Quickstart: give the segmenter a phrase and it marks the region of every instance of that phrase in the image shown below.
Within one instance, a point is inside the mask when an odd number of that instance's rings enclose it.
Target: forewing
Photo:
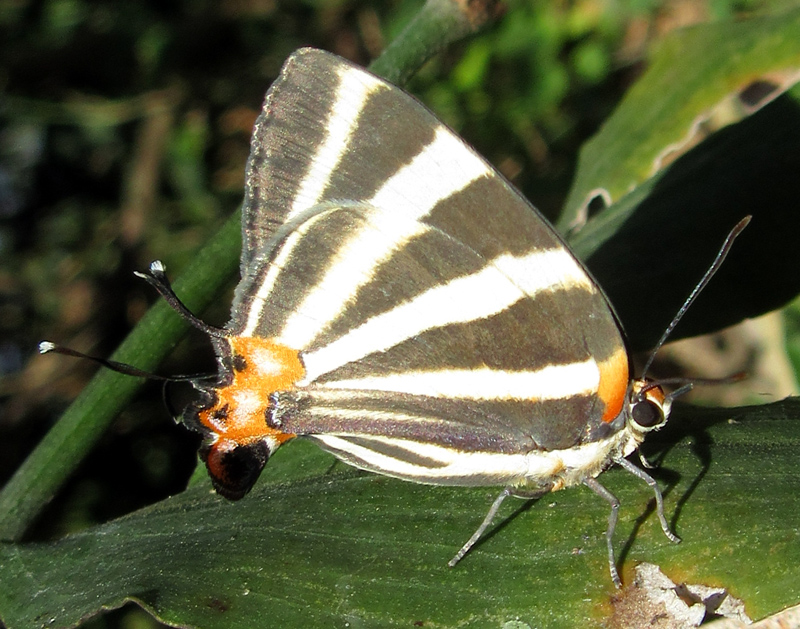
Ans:
[[[278,407],[285,431],[305,435],[329,435],[359,444],[397,438],[470,452],[519,452],[573,447],[608,418],[609,385],[617,407],[627,385],[627,357],[613,313],[596,285],[543,218],[505,180],[414,98],[364,71],[325,52],[306,50],[294,54],[269,93],[257,130],[248,178],[242,282],[237,290],[230,327],[237,334],[272,338],[300,352],[308,374],[295,390],[278,393]]]
[[[242,270],[247,270],[277,229],[309,208],[334,200],[364,201],[372,199],[404,162],[413,158],[420,148],[430,141],[433,129],[431,115],[419,105],[409,108],[406,95],[398,101],[399,89],[332,54],[312,49],[301,49],[288,58],[279,77],[271,86],[255,126],[247,170],[243,218]]]
[[[280,227],[313,208],[331,202],[355,202],[404,213],[409,217],[439,226],[490,259],[503,250],[525,251],[534,244],[555,245],[560,239],[533,214],[537,213],[500,175],[414,97],[331,53],[303,48],[292,55],[271,87],[255,127],[247,170],[243,222],[244,240],[242,256],[243,276],[269,254],[264,252]],[[402,244],[405,234],[397,234],[397,243]]]

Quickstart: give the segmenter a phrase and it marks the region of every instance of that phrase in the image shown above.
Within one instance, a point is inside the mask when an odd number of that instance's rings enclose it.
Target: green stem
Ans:
[[[495,0],[486,0],[482,2],[469,2],[465,0],[427,0],[419,12],[403,30],[387,47],[379,58],[370,65],[370,70],[397,85],[404,85],[418,68],[430,58],[451,44],[478,31],[496,14],[499,3]]]

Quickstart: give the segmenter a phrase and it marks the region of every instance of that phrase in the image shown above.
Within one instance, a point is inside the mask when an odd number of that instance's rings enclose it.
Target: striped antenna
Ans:
[[[205,374],[162,376],[146,371],[129,364],[97,357],[45,340],[39,343],[38,350],[40,354],[54,353],[92,361],[121,374],[164,382],[201,382],[209,378]],[[207,324],[191,313],[176,295],[166,275],[166,268],[161,261],[156,260],[151,263],[147,273],[135,271],[136,276],[146,280],[151,286],[155,287],[158,292],[173,309],[192,325],[213,338],[223,338],[229,335],[226,331]]]
[[[713,277],[719,269],[730,251],[735,240],[751,221],[753,216],[749,215],[741,219],[728,234],[714,260],[701,279],[694,288],[663,333],[649,357],[643,370],[643,376],[647,374],[659,349],[664,345],[673,331],[695,300]]]
[[[113,371],[126,375],[154,380],[165,381],[172,381],[176,378],[160,376],[137,368],[131,365],[90,355],[45,340],[40,342],[38,346],[38,350],[40,354],[54,353],[92,361],[97,363]]]
[[[182,302],[175,293],[166,275],[166,268],[160,260],[154,260],[150,265],[147,273],[135,271],[136,276],[146,281],[153,286],[167,303],[171,307],[184,319],[194,327],[212,337],[217,338],[223,338],[230,335],[227,331],[210,325],[201,320],[192,313]]]

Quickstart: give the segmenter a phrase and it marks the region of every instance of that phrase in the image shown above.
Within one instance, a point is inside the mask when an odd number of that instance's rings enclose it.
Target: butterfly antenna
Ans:
[[[711,265],[694,288],[664,332],[647,360],[642,373],[646,374],[651,366],[657,353],[669,337],[686,312],[701,292],[720,268],[732,247],[734,241],[751,221],[752,216],[748,215],[738,222],[729,233]]]
[[[41,341],[38,346],[38,350],[40,354],[54,353],[92,361],[101,365],[113,371],[126,375],[164,382],[193,381],[198,378],[195,376],[162,376],[140,369],[128,364],[102,358],[83,353],[73,349],[56,344],[50,341]]]
[[[208,324],[196,317],[181,301],[175,293],[165,273],[165,266],[161,261],[157,260],[151,263],[147,273],[133,272],[136,276],[146,280],[150,285],[154,287],[169,305],[190,324],[212,337],[225,338],[231,336],[228,331]],[[209,376],[207,374],[191,375],[161,376],[138,368],[131,365],[86,354],[54,343],[50,341],[41,341],[38,346],[39,354],[56,353],[77,358],[90,360],[118,373],[167,383],[174,382],[195,382]]]
[[[174,291],[165,273],[166,269],[164,264],[159,260],[154,260],[149,266],[148,272],[144,273],[135,270],[134,274],[148,282],[177,313],[195,328],[215,338],[227,338],[232,335],[229,331],[208,324],[197,317],[183,304]]]
[[[196,383],[216,379],[215,375],[210,373],[184,374],[169,376],[164,376],[143,370],[128,364],[91,355],[45,340],[39,343],[38,350],[40,354],[54,353],[91,361],[118,373],[135,377],[167,383],[185,382]]]

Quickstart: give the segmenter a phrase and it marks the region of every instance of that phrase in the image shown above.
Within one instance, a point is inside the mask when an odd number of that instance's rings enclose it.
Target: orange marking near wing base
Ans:
[[[291,390],[306,373],[298,351],[268,339],[249,337],[233,337],[229,339],[235,366],[243,367],[233,371],[233,379],[230,385],[215,390],[217,402],[212,408],[199,412],[200,421],[224,441],[243,444],[267,437],[274,439],[278,445],[294,437],[294,434],[282,432],[267,425],[266,419],[270,404],[270,395],[278,391]]]
[[[619,349],[615,354],[599,364],[600,374],[600,380],[598,388],[598,396],[603,400],[606,408],[602,418],[604,422],[612,422],[622,411],[629,383],[629,367],[627,354],[623,349]]]

